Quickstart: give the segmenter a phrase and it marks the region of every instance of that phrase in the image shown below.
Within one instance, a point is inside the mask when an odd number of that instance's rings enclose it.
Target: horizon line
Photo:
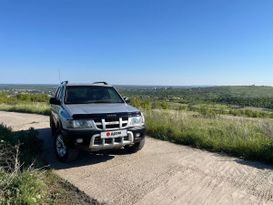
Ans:
[[[191,84],[185,85],[163,85],[153,84],[155,85],[149,84],[151,85],[145,84],[111,84],[109,85],[118,86],[132,86],[151,87],[246,87],[244,86],[251,87],[273,87],[273,85],[252,84],[222,84],[210,85],[202,84],[204,85],[199,84],[195,84],[189,85]],[[0,86],[7,85],[31,85],[48,86],[55,86],[61,84],[59,83],[0,83]]]

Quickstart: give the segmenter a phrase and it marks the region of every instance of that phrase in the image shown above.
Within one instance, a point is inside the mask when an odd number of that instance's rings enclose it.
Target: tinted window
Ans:
[[[90,86],[69,86],[66,88],[65,103],[68,104],[79,104],[98,103],[124,103],[124,102],[114,88],[110,87]]]

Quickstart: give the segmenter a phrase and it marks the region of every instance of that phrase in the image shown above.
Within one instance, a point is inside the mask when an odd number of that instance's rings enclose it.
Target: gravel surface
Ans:
[[[28,129],[30,126],[40,131],[40,136],[44,141],[44,157],[57,174],[77,187],[91,197],[108,204],[122,204],[126,205],[135,204],[160,204],[164,205],[171,204],[241,204],[268,204],[273,205],[273,167],[261,163],[244,161],[239,159],[208,152],[154,139],[148,137],[144,149],[136,154],[125,154],[122,150],[93,154],[85,153],[81,154],[80,158],[74,162],[66,164],[59,163],[55,158],[52,147],[52,138],[50,133],[48,117],[39,115],[4,112],[0,112],[0,121],[16,130]]]

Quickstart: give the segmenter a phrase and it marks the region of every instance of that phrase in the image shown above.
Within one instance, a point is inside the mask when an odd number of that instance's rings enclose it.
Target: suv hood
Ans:
[[[65,106],[71,115],[71,116],[81,114],[97,114],[116,113],[133,112],[137,112],[139,111],[135,108],[129,105],[124,103],[108,104],[109,103],[105,104],[104,103],[102,104],[81,104],[65,105]]]

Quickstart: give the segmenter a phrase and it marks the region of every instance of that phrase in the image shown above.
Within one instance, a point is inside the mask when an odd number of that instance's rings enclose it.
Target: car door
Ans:
[[[59,124],[58,123],[59,116],[59,112],[61,108],[61,105],[56,105],[52,104],[51,107],[52,111],[52,115],[55,125]],[[59,87],[56,92],[54,97],[58,100],[61,100],[61,93],[63,90],[63,86],[61,87]]]

